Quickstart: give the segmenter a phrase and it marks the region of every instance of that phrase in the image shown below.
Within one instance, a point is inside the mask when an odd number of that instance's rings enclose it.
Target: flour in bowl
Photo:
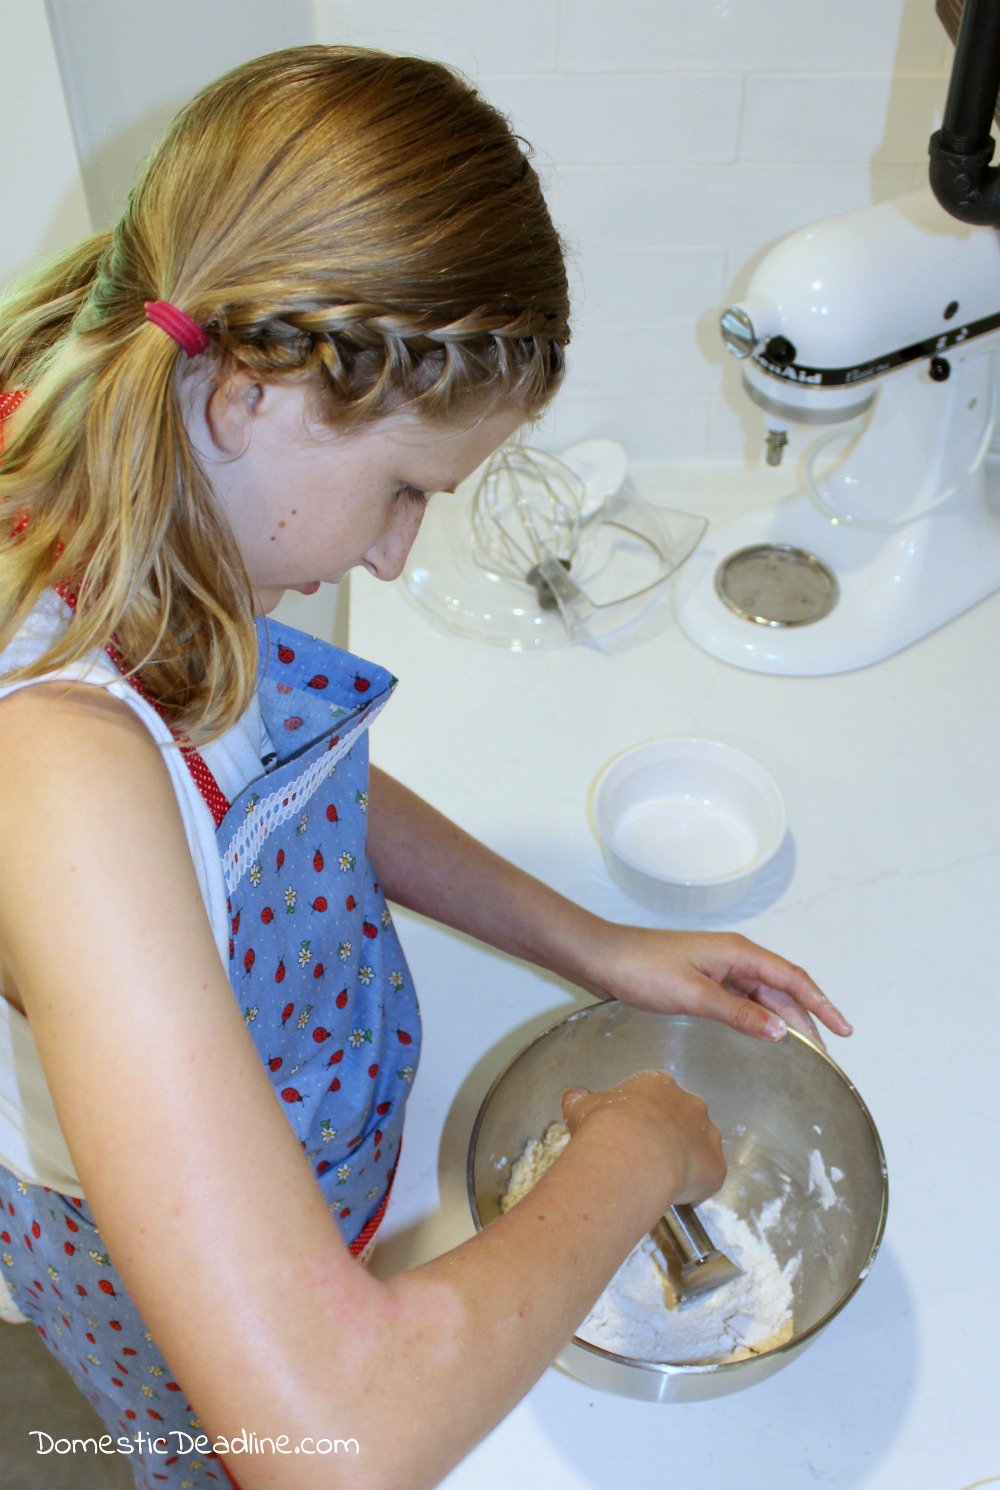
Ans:
[[[577,1332],[579,1338],[619,1355],[680,1365],[739,1360],[774,1348],[793,1337],[792,1284],[801,1259],[795,1256],[781,1268],[766,1235],[779,1223],[785,1197],[776,1198],[750,1223],[717,1200],[704,1201],[697,1209],[714,1243],[743,1269],[739,1278],[676,1309],[667,1307],[663,1275],[656,1261],[657,1250],[650,1236],[642,1239],[623,1264]],[[553,1122],[540,1139],[531,1139],[513,1166],[507,1190],[500,1202],[504,1212],[526,1195],[570,1140],[565,1123]]]

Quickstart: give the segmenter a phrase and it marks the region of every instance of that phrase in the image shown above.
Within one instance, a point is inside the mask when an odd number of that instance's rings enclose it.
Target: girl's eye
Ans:
[[[398,490],[397,495],[419,503],[424,505],[429,499],[428,494],[408,483],[403,483]]]

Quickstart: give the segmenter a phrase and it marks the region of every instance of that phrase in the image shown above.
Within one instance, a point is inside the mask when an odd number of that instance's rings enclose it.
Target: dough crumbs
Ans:
[[[501,1214],[505,1213],[526,1196],[568,1144],[570,1136],[567,1126],[560,1121],[553,1121],[545,1131],[541,1139],[530,1139],[518,1159],[514,1162],[507,1188],[500,1200]]]
[[[676,1309],[668,1308],[658,1250],[648,1235],[633,1250],[576,1333],[578,1337],[607,1351],[634,1359],[685,1365],[736,1361],[767,1352],[789,1341],[794,1333],[792,1284],[802,1262],[799,1254],[780,1267],[766,1234],[780,1222],[785,1196],[770,1201],[752,1225],[715,1199],[702,1203],[697,1209],[713,1241],[743,1270],[737,1279]],[[530,1139],[513,1165],[507,1189],[499,1204],[502,1214],[524,1198],[567,1145],[570,1134],[565,1124],[556,1120],[548,1126],[540,1139]]]

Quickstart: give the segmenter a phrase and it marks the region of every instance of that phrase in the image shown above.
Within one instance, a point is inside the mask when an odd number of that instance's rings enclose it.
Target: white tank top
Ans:
[[[45,1185],[67,1195],[82,1197],[83,1192],[57,1118],[28,1020],[4,998],[0,997],[0,1163],[17,1177],[29,1183]],[[168,728],[155,709],[126,682],[102,650],[51,677],[86,682],[106,689],[135,711],[164,750],[164,758],[172,780],[203,898],[220,957],[228,968],[228,924],[225,889],[212,817]],[[200,752],[228,799],[233,801],[262,770],[262,756],[268,748],[256,702],[235,728]],[[22,630],[0,657],[0,699],[14,690],[4,679],[6,674],[42,654],[66,625],[72,612],[53,591],[47,591]]]

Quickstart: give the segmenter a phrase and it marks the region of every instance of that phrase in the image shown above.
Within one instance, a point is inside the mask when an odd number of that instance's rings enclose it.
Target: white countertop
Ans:
[[[402,591],[358,574],[351,581],[350,648],[386,665],[402,679],[395,698],[372,732],[372,758],[496,849],[610,919],[654,924],[610,883],[587,819],[587,792],[604,761],[633,742],[658,735],[700,735],[727,741],[761,760],[785,792],[791,837],[775,871],[748,904],[713,924],[737,929],[804,965],[855,1022],[855,1036],[830,1047],[869,1105],[887,1152],[891,1203],[886,1237],[869,1280],[809,1350],[785,1370],[746,1392],[692,1406],[647,1404],[596,1392],[554,1369],[446,1482],[448,1490],[515,1484],[526,1490],[612,1490],[668,1484],[747,1490],[811,1490],[816,1484],[872,1490],[960,1490],[1000,1476],[994,1363],[998,1330],[996,1144],[1000,1122],[1000,1033],[996,990],[1000,917],[1000,700],[995,659],[1000,643],[1000,596],[995,596],[898,656],[856,673],[792,679],[740,671],[699,651],[663,606],[661,630],[612,656],[581,646],[518,654],[438,630]],[[425,1014],[425,1045],[378,1267],[391,1272],[441,1251],[472,1232],[465,1189],[465,1154],[475,1113],[492,1078],[527,1040],[585,999],[570,988],[406,913],[396,913]],[[697,467],[632,472],[642,495],[716,519],[791,490],[794,472]]]

